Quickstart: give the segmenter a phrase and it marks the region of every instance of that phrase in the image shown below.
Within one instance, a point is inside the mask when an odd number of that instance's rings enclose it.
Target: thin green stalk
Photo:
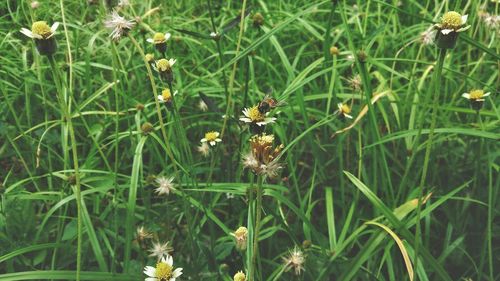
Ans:
[[[55,61],[53,56],[47,56],[51,67],[57,90],[58,98],[60,102],[62,112],[64,116],[64,121],[66,121],[68,130],[70,135],[70,140],[73,160],[75,183],[73,189],[76,197],[77,205],[77,251],[76,280],[80,281],[81,264],[82,242],[83,231],[82,222],[82,199],[80,181],[78,158],[76,139],[72,122],[72,118],[68,108],[68,106],[64,98],[64,94],[63,87]],[[71,101],[73,97],[71,91],[70,93],[69,100]]]
[[[418,198],[419,202],[417,209],[416,221],[415,240],[414,244],[415,246],[415,255],[414,259],[415,263],[415,268],[418,268],[418,264],[419,240],[421,232],[420,225],[421,207],[423,198],[424,190],[424,186],[427,178],[428,168],[432,147],[434,136],[434,131],[436,126],[437,120],[437,111],[440,93],[441,89],[442,77],[442,72],[444,61],[446,54],[447,49],[440,49],[439,55],[435,71],[433,86],[434,91],[431,92],[434,97],[433,101],[432,116],[431,122],[430,129],[428,136],[425,153],[422,173],[419,186],[419,190],[420,190]],[[414,280],[416,281],[418,277],[415,270],[414,276]]]
[[[254,281],[257,280],[256,276],[257,272],[256,267],[257,269],[257,259],[259,252],[258,244],[262,212],[263,182],[264,178],[262,175],[258,175],[257,182],[257,188],[256,192],[255,223],[253,241],[253,249],[252,264],[250,277],[250,281]]]

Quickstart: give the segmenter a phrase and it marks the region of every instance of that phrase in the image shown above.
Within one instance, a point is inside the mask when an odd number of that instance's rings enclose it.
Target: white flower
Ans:
[[[476,89],[478,90],[473,90],[468,93],[463,93],[462,96],[463,97],[469,100],[474,101],[483,101],[486,99],[483,99],[491,94],[490,92],[484,93],[484,91],[482,90]]]
[[[167,242],[162,244],[158,242],[154,242],[151,249],[147,250],[152,254],[148,255],[151,257],[157,257],[158,260],[165,256],[168,256],[169,252],[173,251],[172,247],[170,247],[168,240]]]
[[[221,142],[222,141],[219,137],[220,133],[219,132],[211,131],[206,133],[204,138],[201,139],[201,142],[204,143],[208,143],[212,146],[215,146],[217,142]]]
[[[156,180],[155,180],[158,185],[158,186],[155,190],[155,192],[159,195],[164,195],[162,194],[169,195],[170,191],[173,190],[174,190],[174,185],[173,183],[174,177],[167,178],[162,176],[161,177],[157,177]]]
[[[32,24],[32,30],[30,30],[26,28],[21,28],[20,32],[29,37],[33,39],[48,39],[55,35],[57,29],[59,25],[59,22],[56,22],[49,28],[46,22],[42,21],[38,21]]]
[[[270,112],[264,113],[264,114],[259,111],[258,106],[256,106],[249,108],[245,108],[243,111],[244,116],[239,118],[239,120],[244,122],[247,123],[254,123],[258,125],[259,126],[266,125],[270,123],[274,123],[276,119],[277,118],[271,117],[267,117],[269,113]]]
[[[167,87],[167,89],[163,90],[161,95],[158,95],[157,98],[160,103],[170,102],[172,99],[172,97],[170,93],[170,91]],[[176,96],[178,92],[177,89],[174,93],[174,96]]]
[[[171,34],[167,32],[168,33],[159,33],[159,32],[154,34],[153,38],[149,38],[148,37],[147,42],[155,44],[158,44],[163,43],[169,40],[171,36]]]
[[[350,119],[354,118],[350,115],[351,111],[351,107],[350,109],[349,105],[341,103],[339,103],[337,104],[338,108],[338,111],[337,111],[340,115]]]
[[[439,29],[442,34],[446,35],[452,32],[461,32],[466,30],[471,27],[469,26],[463,26],[467,23],[468,15],[460,15],[459,13],[452,11],[445,13],[441,19],[441,23],[435,25],[436,28]]]
[[[173,258],[167,254],[165,257],[162,257],[161,261],[157,263],[156,267],[148,266],[144,267],[144,274],[150,276],[144,280],[146,281],[175,281],[178,277],[182,275],[182,268],[176,268],[174,271],[173,262]]]
[[[210,35],[211,38],[216,38],[220,35],[219,34],[215,32],[211,32]]]
[[[197,151],[205,157],[207,157],[209,154],[210,149],[209,145],[205,142],[201,142],[203,143],[201,145],[197,147]]]
[[[118,40],[130,30],[134,27],[136,23],[134,21],[128,20],[123,17],[122,17],[115,11],[113,11],[111,15],[110,14],[104,24],[106,28],[111,29],[112,29],[110,36],[113,40]]]

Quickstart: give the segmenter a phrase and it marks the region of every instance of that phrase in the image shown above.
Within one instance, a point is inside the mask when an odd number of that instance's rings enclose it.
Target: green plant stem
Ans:
[[[253,242],[253,249],[252,264],[250,277],[250,281],[254,281],[258,279],[256,277],[257,273],[257,258],[259,254],[258,252],[259,250],[258,245],[260,228],[262,213],[262,208],[263,186],[263,182],[264,178],[262,175],[258,175],[257,184],[256,194],[255,221],[254,233]]]
[[[57,90],[57,94],[60,104],[62,112],[64,116],[70,136],[70,139],[74,169],[75,183],[73,190],[74,191],[77,203],[77,251],[76,280],[80,281],[81,264],[82,242],[83,227],[82,226],[82,199],[80,182],[78,158],[76,139],[72,122],[72,118],[68,108],[68,105],[65,100],[64,95],[63,86],[61,82],[60,75],[53,56],[47,56],[51,67]],[[72,93],[70,92],[69,102],[70,104],[72,97]]]
[[[419,203],[417,208],[415,238],[415,254],[414,261],[415,265],[414,268],[418,268],[419,239],[421,230],[420,225],[421,208],[423,197],[424,191],[424,187],[427,177],[428,169],[431,153],[434,136],[434,131],[436,126],[437,120],[437,112],[440,93],[441,89],[442,79],[442,71],[447,49],[440,49],[439,55],[435,71],[435,74],[433,84],[433,89],[432,93],[434,98],[433,99],[431,123],[427,141],[422,172],[422,173],[419,185],[419,190],[420,190],[418,199]],[[416,281],[418,277],[415,270],[414,276],[414,280]]]
[[[148,76],[151,84],[152,89],[155,102],[157,115],[159,120],[160,128],[165,144],[167,154],[171,160],[173,164],[174,169],[176,176],[178,173],[177,165],[179,164],[175,160],[174,156],[170,148],[170,144],[167,136],[165,127],[163,122],[163,118],[159,102],[158,103],[157,97],[158,95],[154,78],[151,68],[148,62],[146,61],[144,52],[138,43],[133,36],[129,32],[128,36],[131,41],[137,50],[140,54],[146,67]],[[172,94],[173,96],[173,91]]]

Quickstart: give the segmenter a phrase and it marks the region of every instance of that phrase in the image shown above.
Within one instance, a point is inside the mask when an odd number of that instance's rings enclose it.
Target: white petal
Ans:
[[[483,97],[486,97],[490,95],[491,93],[492,92],[488,92],[484,94],[483,93]]]
[[[166,263],[171,266],[173,266],[173,257],[169,255],[167,255],[166,259]]]
[[[33,38],[35,37],[33,33],[29,30],[25,28],[21,28],[20,32],[27,36],[28,37]]]
[[[162,95],[158,95],[157,97],[160,102],[163,102],[164,100],[163,96]]]
[[[215,136],[217,137],[221,134],[219,132],[215,132]]]
[[[173,273],[173,277],[176,278],[180,276],[181,274],[182,276],[182,270],[184,269],[180,268],[176,268],[178,269],[175,269]]]
[[[154,43],[154,40],[151,38],[147,38],[147,42],[152,43]]]
[[[339,110],[342,110],[342,103],[338,103],[337,106]]]
[[[463,24],[465,24],[468,18],[468,15],[464,15],[461,17],[462,23]]]
[[[171,67],[172,66],[176,63],[176,59],[169,59],[169,63]]]
[[[216,144],[216,142],[215,141],[211,141],[210,144],[210,145],[215,146]]]
[[[452,32],[454,30],[452,29],[442,29],[441,32],[442,34],[446,35]]]
[[[472,26],[469,25],[464,27],[463,27],[457,30],[456,32],[462,32],[467,30]]]
[[[146,266],[144,269],[144,274],[148,275],[150,277],[155,277],[156,269],[154,267],[150,266]]]
[[[350,115],[348,114],[347,114],[344,113],[344,116],[350,119],[354,118]]]
[[[173,96],[177,95],[178,91],[179,90],[176,90],[173,95],[175,95]]]
[[[169,40],[171,36],[171,34],[167,32],[166,34],[165,32],[165,40]]]
[[[215,140],[216,142],[220,142],[223,141],[219,138],[216,138]]]
[[[470,99],[470,94],[468,93],[463,93],[462,96],[463,97],[467,99]]]
[[[251,123],[253,121],[250,119],[245,117],[241,117],[239,120],[247,123]]]
[[[52,34],[53,33],[55,33],[57,29],[58,28],[60,23],[59,22],[55,22],[51,27]]]
[[[158,281],[158,279],[153,277],[154,278],[151,277],[149,277],[144,280],[146,281]]]
[[[207,139],[205,138],[203,138],[199,141],[202,142],[207,142]]]

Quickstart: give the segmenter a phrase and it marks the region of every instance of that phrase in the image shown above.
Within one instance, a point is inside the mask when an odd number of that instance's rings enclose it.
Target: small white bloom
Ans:
[[[244,116],[239,118],[240,121],[247,123],[254,123],[259,126],[267,125],[267,124],[275,122],[276,118],[272,117],[268,117],[269,112],[265,113],[264,114],[259,111],[258,106],[255,106],[250,108],[246,108],[242,111]]]
[[[104,23],[105,27],[109,29],[112,29],[110,36],[113,40],[118,40],[130,30],[134,27],[136,23],[134,21],[128,20],[121,16],[115,11],[113,11],[111,15],[109,15],[107,19]]]
[[[167,32],[168,33],[155,33],[153,37],[154,38],[149,38],[148,37],[147,42],[155,44],[163,43],[167,41],[171,38],[171,34]]]
[[[155,190],[155,192],[159,195],[164,195],[162,194],[168,195],[173,189],[174,191],[174,185],[173,183],[174,177],[167,178],[162,176],[158,177],[155,180],[158,185],[158,186]]]
[[[164,257],[162,257],[160,261],[156,264],[156,267],[148,266],[144,267],[144,273],[149,277],[144,280],[146,281],[175,281],[178,277],[182,275],[182,268],[176,268],[174,271],[173,262],[173,258],[168,254]]]
[[[49,29],[45,21],[39,21],[34,23],[33,22],[32,30],[30,30],[26,28],[21,28],[20,32],[29,37],[33,39],[48,39],[55,35],[57,29],[59,25],[59,22],[55,22]]]
[[[210,37],[215,38],[219,36],[219,34],[215,32],[211,32],[210,35]]]
[[[220,133],[218,132],[212,131],[205,133],[205,137],[200,140],[203,143],[208,143],[212,146],[215,146],[217,143],[222,141],[219,137]]]

